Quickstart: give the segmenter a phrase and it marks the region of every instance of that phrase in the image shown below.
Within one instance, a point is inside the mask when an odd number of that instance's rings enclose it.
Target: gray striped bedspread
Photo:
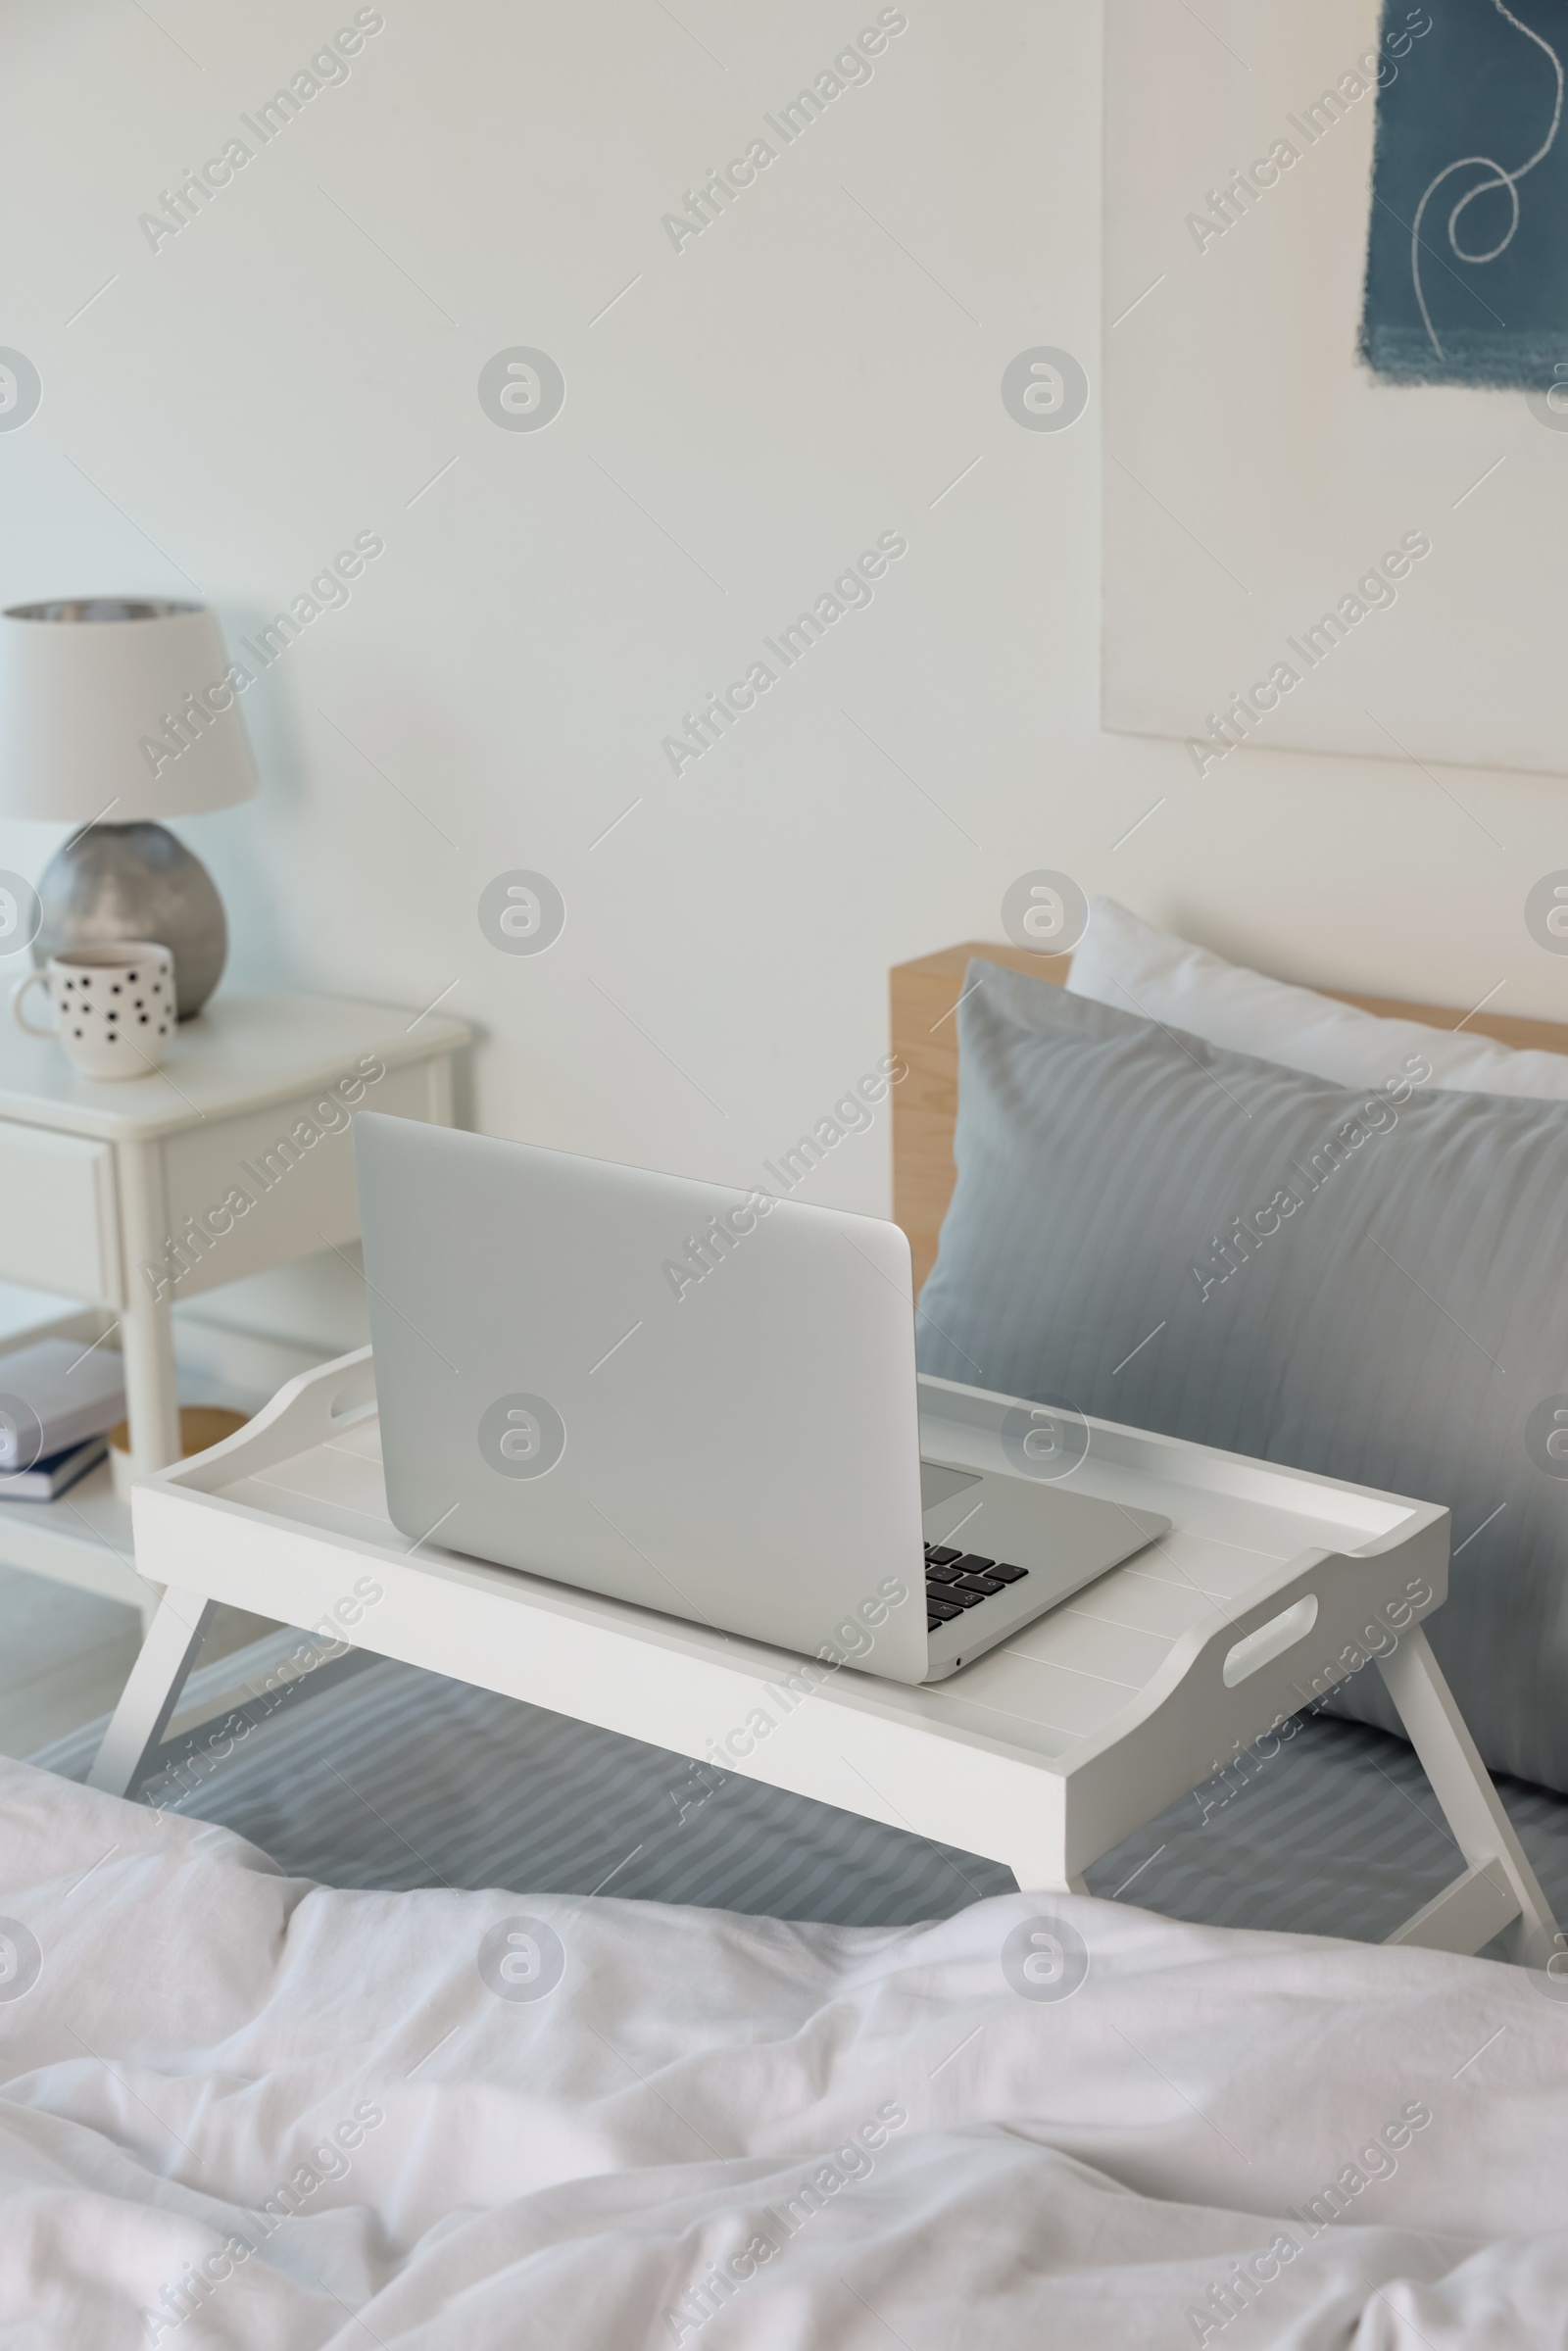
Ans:
[[[256,1691],[243,1737],[204,1732],[170,1742],[143,1799],[230,1828],[270,1854],[284,1872],[340,1887],[392,1889],[438,1886],[618,1896],[848,1926],[897,1926],[953,1915],[977,1899],[1011,1890],[1011,1874],[996,1863],[450,1680],[361,1654],[322,1669],[282,1701],[266,1685],[297,1636],[287,1633],[192,1676],[188,1699],[232,1690],[242,1673]],[[1461,1862],[1423,1772],[1406,1742],[1363,1725],[1308,1714],[1291,1740],[1266,1741],[1106,1854],[1087,1872],[1090,1890],[1189,1922],[1380,1940],[1455,1875]],[[1558,1918],[1568,1915],[1568,1801],[1519,1781],[1497,1785]],[[74,1779],[84,1777],[104,1726],[96,1723],[30,1759]]]

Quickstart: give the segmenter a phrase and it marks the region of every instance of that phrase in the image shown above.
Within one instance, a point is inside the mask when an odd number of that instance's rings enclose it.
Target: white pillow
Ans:
[[[1268,978],[1147,924],[1110,899],[1092,900],[1088,931],[1074,953],[1067,988],[1074,993],[1201,1037],[1210,1043],[1357,1088],[1384,1086],[1412,1054],[1424,1057],[1437,1087],[1540,1100],[1568,1100],[1568,1055],[1534,1050],[1512,1050],[1470,1030],[1454,1034],[1415,1022],[1375,1016],[1298,986]]]

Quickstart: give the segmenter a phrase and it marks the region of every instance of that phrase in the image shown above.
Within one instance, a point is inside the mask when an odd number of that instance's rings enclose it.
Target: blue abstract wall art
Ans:
[[[1564,125],[1564,60],[1568,53],[1568,7],[1556,0],[1430,0],[1414,13],[1400,0],[1385,0],[1384,44],[1424,18],[1431,29],[1379,90],[1360,355],[1378,376],[1402,383],[1451,383],[1544,389],[1568,378],[1568,131]]]

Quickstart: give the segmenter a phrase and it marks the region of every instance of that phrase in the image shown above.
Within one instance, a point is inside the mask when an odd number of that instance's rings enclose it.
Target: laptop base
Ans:
[[[1065,1484],[972,1470],[921,1456],[923,1526],[928,1558],[935,1557],[928,1590],[935,1614],[928,1622],[928,1683],[944,1680],[1170,1530],[1168,1517],[1074,1492]]]

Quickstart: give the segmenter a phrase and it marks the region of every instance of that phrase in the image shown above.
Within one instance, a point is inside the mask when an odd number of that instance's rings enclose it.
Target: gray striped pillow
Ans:
[[[1421,1089],[1422,1063],[1399,1065],[1370,1094],[1347,1090],[977,961],[961,1008],[957,1183],[918,1311],[921,1370],[1448,1505],[1454,1517],[1450,1596],[1428,1632],[1483,1754],[1494,1767],[1568,1791],[1568,1326],[1556,1290],[1568,1265],[1568,1104]],[[1379,1676],[1367,1670],[1338,1688],[1338,1711],[1398,1729]]]

